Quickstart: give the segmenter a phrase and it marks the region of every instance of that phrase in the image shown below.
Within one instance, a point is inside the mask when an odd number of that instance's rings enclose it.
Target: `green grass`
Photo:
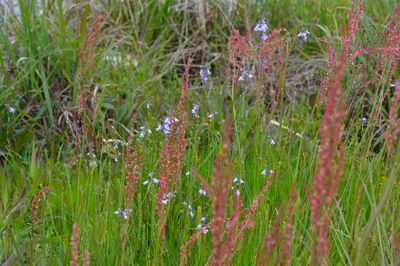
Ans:
[[[228,12],[221,2],[205,1],[205,23],[196,19],[196,7],[182,7],[175,1],[109,1],[103,5],[73,7],[59,1],[41,1],[43,9],[28,7],[24,1],[19,1],[20,14],[18,18],[9,15],[0,28],[0,264],[12,259],[14,265],[68,265],[71,259],[71,236],[73,224],[79,224],[79,249],[81,261],[85,249],[90,251],[92,265],[178,265],[181,245],[187,242],[204,215],[211,219],[211,200],[198,194],[201,184],[192,174],[186,175],[192,166],[207,179],[211,180],[214,159],[220,150],[227,108],[233,120],[231,157],[234,161],[234,175],[246,180],[241,192],[245,207],[249,207],[267,181],[260,173],[267,168],[276,172],[272,185],[256,210],[254,227],[246,231],[242,248],[233,258],[232,265],[254,265],[266,235],[271,229],[281,203],[288,200],[291,188],[295,186],[297,194],[294,211],[292,265],[305,265],[311,263],[312,232],[310,228],[310,210],[307,191],[312,188],[320,137],[318,132],[322,111],[308,104],[308,98],[294,106],[282,97],[275,116],[271,116],[262,99],[256,100],[252,93],[235,94],[228,100],[225,73],[229,32],[235,27],[245,33],[246,23],[253,25],[261,14],[266,17],[270,28],[285,27],[292,38],[299,30],[309,29],[312,33],[309,42],[303,45],[291,44],[284,55],[295,54],[306,59],[315,56],[326,59],[325,36],[339,48],[339,26],[345,26],[349,1],[264,1],[255,5],[241,0],[233,13]],[[398,148],[393,156],[388,156],[382,133],[374,136],[377,126],[371,116],[375,109],[381,110],[386,124],[391,94],[383,95],[391,79],[386,75],[374,76],[374,56],[363,56],[347,69],[342,84],[349,96],[344,137],[345,151],[345,165],[335,201],[329,229],[330,250],[327,260],[329,265],[395,265],[395,254],[391,239],[393,233],[400,233],[400,169]],[[155,204],[157,185],[147,186],[143,185],[149,174],[159,177],[159,156],[165,137],[154,129],[179,101],[183,68],[186,56],[191,52],[194,58],[187,108],[189,117],[186,134],[187,142],[180,182],[175,192],[176,196],[166,207],[167,222],[165,246],[159,238],[157,212]],[[86,147],[78,148],[67,143],[64,135],[71,132],[69,121],[76,110],[77,84],[80,49],[88,26],[98,13],[107,12],[108,16],[97,34],[94,85],[98,86],[97,105],[95,167]],[[143,160],[143,169],[132,205],[132,214],[127,222],[113,212],[124,205],[125,172],[123,165],[126,153],[121,145],[116,149],[102,140],[115,139],[126,141],[133,113],[138,114],[137,131],[142,124],[152,129],[153,134],[140,139],[137,133],[133,140],[140,145],[139,155]],[[364,14],[356,42],[366,46],[382,44],[380,37],[395,9],[396,1],[366,1]],[[192,249],[188,265],[204,265],[211,254],[211,236],[209,232],[198,240]],[[39,204],[39,217],[31,232],[31,200],[44,185],[52,189]],[[213,73],[212,80],[204,88],[200,86],[198,68],[199,64],[209,64]],[[193,104],[200,104],[200,118],[195,119],[189,114]],[[366,74],[372,83],[360,84],[356,78],[359,73]],[[269,124],[270,119],[276,119],[290,130]],[[115,64],[106,58],[120,56],[123,62]],[[195,216],[191,219],[185,200],[192,205]],[[16,109],[15,113],[7,112],[6,104]],[[214,111],[219,112],[213,120],[207,117]],[[365,116],[370,118],[365,126],[361,119]],[[34,237],[32,253],[30,249],[32,233]],[[300,132],[304,137],[297,137],[293,132]],[[271,135],[277,144],[271,144]]]

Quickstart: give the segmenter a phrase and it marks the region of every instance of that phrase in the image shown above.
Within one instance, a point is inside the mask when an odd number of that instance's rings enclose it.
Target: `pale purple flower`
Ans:
[[[199,105],[195,104],[194,104],[191,112],[193,116],[195,116],[197,118],[199,117],[198,113],[199,109]]]
[[[121,215],[121,217],[125,220],[127,220],[128,219],[130,214],[132,210],[130,209],[124,209],[120,208],[115,211],[114,212],[115,215]]]
[[[265,168],[261,173],[262,176],[266,176],[268,172],[267,168],[266,170]]]
[[[6,107],[9,113],[15,113],[16,111],[16,109],[11,106],[7,104],[6,103]]]
[[[264,33],[261,35],[261,39],[264,41],[268,40],[269,36],[270,35]]]
[[[308,37],[311,33],[307,30],[304,32],[299,32],[297,36],[298,38],[302,38],[304,42],[306,42],[308,38]]]
[[[237,189],[235,192],[235,194],[238,198],[240,195],[240,190]]]
[[[152,131],[145,126],[141,126],[140,129],[139,137],[142,138],[144,138],[146,134],[151,135],[152,133]]]
[[[172,123],[170,117],[166,117],[162,125],[160,123],[156,129],[156,131],[158,131],[162,130],[164,133],[165,134],[169,134],[171,131],[171,127],[170,127]],[[176,118],[174,118],[175,123],[180,121]]]
[[[202,79],[203,85],[205,85],[211,76],[211,73],[208,67],[206,66],[202,66],[200,69],[200,76]]]
[[[201,217],[200,221],[204,223],[206,222],[206,218],[208,217],[205,216],[203,217]]]
[[[170,199],[176,195],[171,192],[169,192],[163,196],[163,200],[161,201],[163,205],[167,205],[168,204]]]
[[[203,196],[206,196],[207,195],[206,191],[202,188],[199,190],[199,194]]]
[[[253,30],[256,32],[260,32],[264,33],[267,32],[268,28],[265,17],[260,17],[259,21],[255,26]]]
[[[243,66],[242,72],[238,80],[240,81],[251,80],[254,76],[251,72],[249,68],[246,65],[244,68]]]
[[[159,179],[155,178],[152,179],[153,184],[158,184],[159,183]]]
[[[271,138],[270,144],[273,145],[275,145],[277,143],[274,141],[275,140]]]
[[[202,224],[198,224],[196,227],[197,230],[199,230],[203,228],[205,226]]]
[[[368,120],[366,117],[363,117],[362,120],[362,124],[365,125],[367,124]]]

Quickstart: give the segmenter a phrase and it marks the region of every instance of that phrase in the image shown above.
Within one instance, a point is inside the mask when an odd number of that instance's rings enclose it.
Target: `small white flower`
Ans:
[[[240,179],[239,182],[239,184],[244,184],[245,183],[243,179]]]
[[[123,209],[119,208],[115,211],[114,210],[114,214],[118,215],[119,214],[123,211],[121,210]]]
[[[203,234],[207,234],[209,231],[209,229],[208,228],[204,228],[203,233]]]
[[[149,109],[150,109],[151,104],[149,103],[151,102],[147,102],[146,104],[146,108]]]
[[[153,178],[153,184],[158,184],[159,183],[159,179],[155,178]]]
[[[199,192],[200,195],[205,196],[207,195],[206,191],[204,189],[200,189]]]
[[[187,171],[185,175],[187,176],[191,175],[190,174],[189,170],[188,173]]]
[[[214,112],[209,115],[208,116],[209,120],[210,119],[216,118],[215,117],[218,113],[219,112]]]
[[[149,180],[145,180],[143,183],[143,185],[148,185],[149,184]]]
[[[167,205],[169,201],[168,199],[165,199],[161,201],[163,205]]]
[[[197,230],[199,230],[203,228],[203,225],[202,224],[198,224],[196,227]]]
[[[155,173],[151,172],[147,175],[151,178],[155,175],[153,174]]]
[[[275,145],[277,143],[274,141],[275,140],[271,138],[270,144],[273,145]]]
[[[192,219],[194,216],[193,210],[192,212],[191,210],[189,214]]]

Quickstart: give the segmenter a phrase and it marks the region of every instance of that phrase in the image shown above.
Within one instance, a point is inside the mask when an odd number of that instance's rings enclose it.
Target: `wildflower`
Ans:
[[[191,112],[193,113],[191,114],[197,118],[199,118],[198,112],[199,110],[199,105],[195,104],[194,104]]]
[[[90,153],[87,153],[87,155],[90,159],[89,163],[89,167],[93,169],[94,168],[97,166],[97,162],[96,155],[92,153],[88,152]]]
[[[233,181],[234,184],[236,185],[240,185],[245,183],[244,180],[237,177],[235,177]]]
[[[270,35],[268,35],[264,33],[264,34],[261,35],[261,39],[264,41],[268,40],[269,36]]]
[[[190,217],[193,218],[194,216],[194,214],[192,210],[189,212]]]
[[[189,170],[188,173],[187,171],[185,175],[187,176],[191,175],[190,174]]]
[[[170,117],[166,117],[162,125],[160,123],[156,129],[156,131],[158,131],[162,130],[164,133],[165,134],[169,134],[171,131],[171,127],[170,127],[172,123]],[[175,123],[180,121],[176,118],[174,118]]]
[[[151,102],[147,102],[146,104],[146,108],[149,109],[150,109],[151,104],[149,103]]]
[[[142,138],[144,138],[147,132],[148,135],[150,135],[152,134],[152,131],[149,129],[145,127],[147,126],[141,126],[140,129],[141,130],[140,133],[139,137]]]
[[[159,183],[159,179],[155,178],[153,178],[153,184],[158,184]]]
[[[202,224],[198,224],[196,227],[197,230],[199,230],[203,228],[205,226]]]
[[[302,38],[304,42],[306,42],[308,38],[308,37],[311,33],[307,30],[304,32],[302,32],[298,33],[297,37],[300,38]]]
[[[274,170],[270,170],[270,174],[271,176],[275,175],[275,171]]]
[[[261,173],[262,176],[266,176],[268,172],[267,168],[266,170],[265,168]]]
[[[206,192],[203,188],[199,190],[199,194],[203,196],[206,196],[208,194]]]
[[[275,140],[271,138],[270,144],[273,145],[275,145],[277,143],[274,141]]]
[[[253,78],[254,76],[250,71],[250,69],[246,66],[244,67],[243,67],[241,75],[238,80],[241,81],[249,80]]]
[[[206,218],[208,217],[205,216],[203,217],[201,217],[200,221],[204,223],[206,222]]]
[[[127,220],[128,219],[130,214],[132,210],[127,208],[126,209],[118,208],[115,212],[114,210],[114,214],[117,215],[121,215],[121,217],[125,220]]]
[[[204,66],[200,68],[200,76],[202,79],[203,85],[205,85],[210,77],[211,77],[211,73],[207,66]]]
[[[215,117],[218,113],[219,112],[214,112],[209,115],[208,116],[209,120],[210,119],[216,118]]]
[[[263,32],[263,33],[267,32],[268,28],[268,26],[267,26],[265,17],[260,17],[259,21],[255,26],[253,30],[256,32]]]
[[[366,117],[363,117],[362,120],[362,124],[365,125],[366,125],[368,121]]]
[[[143,185],[148,185],[149,184],[149,180],[145,180],[143,183]]]
[[[9,113],[15,113],[16,111],[16,109],[11,106],[7,104],[6,103],[6,107]]]
[[[238,198],[240,195],[240,190],[237,189],[235,192],[235,194]]]
[[[161,200],[161,201],[163,205],[167,205],[168,204],[170,199],[175,196],[173,193],[169,192],[163,196],[163,200]]]

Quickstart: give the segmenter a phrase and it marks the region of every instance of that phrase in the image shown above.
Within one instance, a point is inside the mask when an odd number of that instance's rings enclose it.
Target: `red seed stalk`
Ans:
[[[90,253],[87,249],[84,253],[83,262],[83,266],[89,266],[90,264]]]
[[[388,147],[388,153],[391,154],[394,150],[394,142],[400,133],[400,120],[397,116],[398,108],[398,104],[400,100],[400,80],[398,80],[395,84],[395,89],[394,94],[392,98],[390,111],[389,116],[389,127],[386,133],[385,134],[385,139],[387,143]]]
[[[392,240],[396,255],[396,261],[397,261],[396,265],[399,266],[400,266],[400,245],[396,234],[393,234]]]
[[[156,203],[158,218],[158,225],[162,242],[164,242],[165,236],[165,232],[166,218],[164,214],[164,206],[161,202],[168,191],[173,185],[177,185],[179,175],[180,175],[182,167],[182,163],[185,150],[185,140],[184,135],[185,135],[187,115],[185,109],[186,109],[187,95],[189,87],[189,71],[193,61],[190,55],[186,64],[184,76],[182,82],[182,91],[178,107],[175,107],[174,111],[170,119],[171,123],[170,128],[171,128],[170,133],[166,135],[164,147],[160,154],[160,181],[156,197]]]
[[[89,28],[85,37],[84,45],[81,50],[80,61],[80,70],[78,73],[78,86],[77,90],[78,92],[77,101],[78,103],[76,117],[76,125],[74,129],[75,133],[75,137],[78,144],[82,144],[82,138],[88,139],[89,133],[83,120],[84,110],[90,96],[91,99],[90,107],[92,114],[92,128],[90,133],[92,140],[90,148],[93,150],[95,135],[95,125],[97,114],[97,109],[95,97],[96,90],[91,91],[94,79],[94,71],[95,65],[94,66],[96,35],[101,24],[105,19],[107,15],[101,15],[96,18]]]
[[[231,184],[231,180],[233,173],[233,161],[228,157],[229,153],[231,141],[231,129],[229,119],[226,119],[222,151],[217,156],[215,160],[211,185],[198,173],[192,168],[192,172],[197,179],[201,182],[212,202],[212,218],[209,225],[212,235],[212,239],[213,247],[212,252],[207,264],[218,265],[229,264],[233,256],[240,248],[240,244],[244,234],[244,230],[251,227],[253,222],[253,216],[258,205],[270,186],[272,181],[272,177],[268,180],[266,185],[260,193],[254,200],[245,217],[241,219],[242,215],[245,211],[242,206],[242,198],[238,197],[230,192]],[[181,249],[181,265],[185,264],[190,253],[188,250],[200,236],[202,234],[196,233]],[[226,218],[229,201],[229,193],[232,197],[232,209],[230,215]]]
[[[282,264],[287,266],[290,265],[292,256],[291,251],[292,253],[292,231],[293,217],[294,205],[296,197],[296,192],[294,187],[292,187],[287,212],[287,223],[285,224],[283,233],[284,239],[282,254],[283,263]]]
[[[314,192],[309,197],[311,208],[311,224],[314,236],[312,248],[312,264],[322,263],[329,250],[329,243],[327,237],[329,223],[332,207],[333,200],[336,195],[337,186],[341,175],[342,175],[344,158],[343,145],[339,149],[342,132],[342,126],[345,114],[345,98],[342,92],[340,81],[346,66],[352,59],[350,48],[353,39],[358,30],[363,10],[363,3],[358,4],[358,8],[354,2],[348,18],[347,34],[342,28],[340,37],[342,44],[342,48],[337,58],[336,55],[336,50],[328,46],[330,53],[329,58],[329,75],[324,83],[327,90],[328,88],[327,102],[320,130],[321,138],[321,142],[319,150],[316,174],[314,178]],[[323,97],[325,92],[320,95]]]
[[[78,224],[75,223],[73,226],[73,230],[71,238],[71,260],[70,265],[73,266],[77,266],[79,265],[78,260],[79,253],[78,248],[78,243],[79,229]]]
[[[39,206],[39,204],[41,200],[45,194],[51,192],[51,189],[45,186],[39,191],[39,193],[33,197],[31,205],[32,218],[31,221],[31,229],[30,248],[30,253],[31,265],[33,262],[33,249],[34,231],[34,226],[37,220],[38,216],[38,212],[37,210]]]
[[[127,174],[126,178],[125,193],[125,209],[128,210],[130,206],[134,196],[136,190],[136,186],[141,174],[142,164],[142,158],[138,159],[138,154],[140,146],[138,144],[132,154],[132,140],[134,133],[134,128],[136,121],[137,116],[135,112],[131,125],[131,128],[128,137],[127,141],[126,156],[124,164],[125,171]]]

